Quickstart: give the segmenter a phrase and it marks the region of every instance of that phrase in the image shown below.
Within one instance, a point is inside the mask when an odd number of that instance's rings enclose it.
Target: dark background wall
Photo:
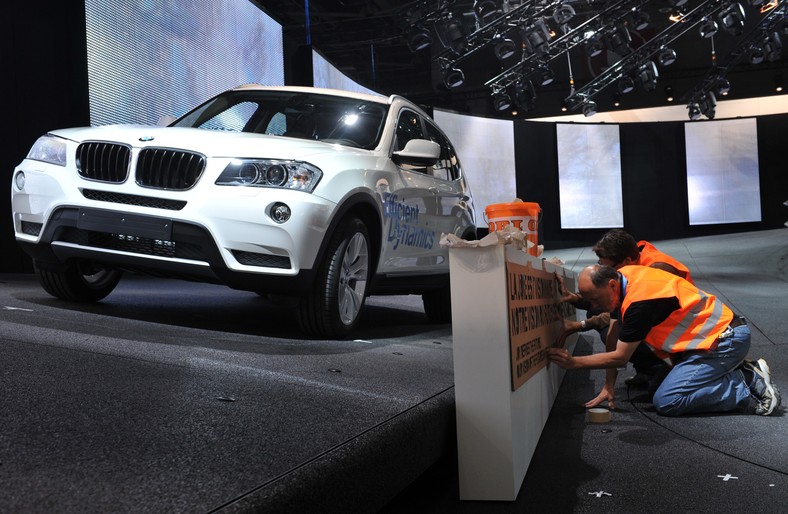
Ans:
[[[7,192],[0,195],[0,272],[26,272],[32,270],[31,262],[15,243],[10,215],[10,182],[14,167],[22,160],[37,137],[55,128],[89,125],[89,115],[84,0],[47,0],[16,4],[2,32],[4,80],[0,82],[8,120],[2,126],[2,151],[0,155],[0,188]],[[625,228],[638,238],[655,240],[782,227],[788,216],[788,210],[782,204],[788,197],[788,167],[783,160],[785,135],[788,131],[788,114],[758,118],[759,153],[763,222],[695,227],[689,227],[687,214],[683,122],[621,124],[621,140]],[[555,124],[551,123],[515,121],[517,197],[540,203],[543,210],[540,239],[549,249],[590,244],[598,239],[605,230],[560,230]],[[308,84],[311,80],[311,48],[303,45],[302,35],[285,31],[285,51],[290,68],[284,72],[288,84]],[[600,201],[604,201],[604,191],[599,191]]]
[[[2,54],[3,79],[0,84],[6,121],[0,128],[2,147],[0,154],[0,241],[0,272],[32,271],[31,262],[15,243],[11,218],[10,191],[13,169],[25,156],[36,139],[51,129],[89,125],[89,110],[84,0],[46,0],[41,2],[22,2],[7,10],[3,29],[0,33]]]
[[[762,221],[757,223],[737,223],[714,225],[690,226],[687,201],[686,158],[683,122],[632,123],[620,125],[624,228],[638,239],[658,240],[781,228],[788,218],[788,209],[782,204],[788,197],[788,166],[785,162],[785,135],[788,128],[788,114],[757,117]],[[515,155],[518,198],[539,203],[542,209],[542,220],[540,224],[540,240],[549,248],[558,248],[591,245],[607,230],[585,229],[561,230],[560,225],[557,146],[555,123],[515,121]],[[605,191],[599,190],[599,202],[605,202]]]

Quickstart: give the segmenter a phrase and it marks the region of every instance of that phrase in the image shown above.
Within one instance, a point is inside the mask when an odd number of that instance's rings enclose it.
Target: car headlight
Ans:
[[[313,165],[304,162],[266,159],[234,159],[224,170],[216,182],[216,185],[269,187],[289,189],[312,192],[322,176],[322,171]]]
[[[61,166],[66,166],[66,142],[64,139],[50,135],[45,135],[38,138],[27,155],[27,158]]]

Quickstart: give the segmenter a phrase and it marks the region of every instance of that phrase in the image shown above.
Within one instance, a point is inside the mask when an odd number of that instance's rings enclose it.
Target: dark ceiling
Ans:
[[[383,94],[399,94],[421,104],[482,116],[506,118],[531,118],[560,115],[562,103],[568,106],[567,114],[577,114],[596,105],[597,111],[665,106],[669,87],[676,104],[700,104],[706,118],[715,115],[707,109],[710,91],[717,101],[775,95],[775,83],[788,78],[788,52],[782,52],[782,41],[788,41],[787,0],[670,0],[424,0],[407,2],[391,0],[261,0],[256,2],[283,25],[287,37],[298,44],[308,43],[354,81]],[[424,28],[432,44],[414,52],[407,45],[410,32]],[[461,69],[465,79],[459,86],[447,87],[442,69]],[[500,61],[494,51],[497,42],[508,39],[513,43],[514,54]],[[509,94],[512,106],[500,111],[494,107],[493,93]],[[707,20],[717,23],[716,35],[703,37],[700,30]],[[658,58],[665,47],[676,52],[675,62],[667,65]],[[631,78],[636,85],[630,93],[619,94],[623,82]],[[602,51],[592,57],[588,49],[597,37]],[[544,67],[555,76],[550,84],[542,84]],[[728,96],[720,95],[726,81],[731,85]],[[680,22],[670,21],[669,16],[680,12]],[[643,25],[639,12],[646,13],[649,22]],[[656,71],[656,81],[648,74]]]

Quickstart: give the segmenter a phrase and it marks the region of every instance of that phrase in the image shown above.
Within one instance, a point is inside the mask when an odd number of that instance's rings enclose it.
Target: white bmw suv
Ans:
[[[383,97],[312,88],[247,85],[220,94],[166,126],[122,125],[55,130],[39,138],[12,177],[12,210],[16,240],[32,258],[41,286],[53,296],[70,301],[98,301],[111,293],[125,271],[223,284],[238,289],[297,298],[300,325],[310,336],[346,337],[357,323],[367,294],[422,294],[426,314],[435,322],[447,322],[451,317],[447,250],[439,245],[442,232],[473,240],[476,230],[471,194],[454,149],[446,136],[421,109],[400,96]]]

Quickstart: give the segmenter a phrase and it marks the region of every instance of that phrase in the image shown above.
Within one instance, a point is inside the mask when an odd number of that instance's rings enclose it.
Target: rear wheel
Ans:
[[[369,237],[367,228],[361,220],[352,218],[343,222],[334,233],[328,247],[325,260],[321,265],[316,282],[312,291],[301,299],[299,307],[299,319],[302,330],[311,335],[329,338],[343,337],[350,333],[357,323],[365,300],[367,284],[370,276]]]
[[[445,286],[439,289],[422,294],[422,300],[425,313],[432,323],[450,323],[452,318],[450,286],[447,282]]]
[[[44,290],[51,295],[64,300],[80,302],[95,302],[104,298],[114,290],[122,275],[121,271],[101,266],[88,261],[72,261],[66,269],[55,271],[42,269],[34,262],[34,268],[39,281]]]

